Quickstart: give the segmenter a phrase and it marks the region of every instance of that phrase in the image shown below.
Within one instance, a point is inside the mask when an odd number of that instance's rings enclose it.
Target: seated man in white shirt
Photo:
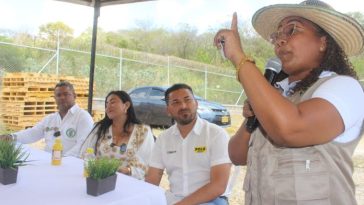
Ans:
[[[228,143],[229,137],[225,130],[218,126],[198,117],[197,113],[198,103],[193,94],[191,87],[185,84],[175,84],[165,91],[165,98],[169,115],[175,120],[176,124],[165,131],[158,137],[151,156],[148,173],[146,177],[146,181],[155,185],[159,185],[165,168],[169,178],[170,186],[170,190],[166,192],[167,204],[189,205],[200,204],[228,204],[227,198],[221,195],[224,193],[228,183],[231,164],[228,154]]]
[[[45,151],[51,152],[56,137],[60,137],[62,141],[64,155],[69,156],[76,156],[77,158],[82,143],[90,132],[93,126],[93,121],[89,113],[79,107],[75,102],[76,95],[72,84],[66,81],[62,81],[56,84],[54,92],[54,97],[58,108],[58,112],[49,114],[33,127],[8,135],[1,135],[0,139],[8,139],[15,140],[21,143],[32,143],[44,138],[46,144]]]

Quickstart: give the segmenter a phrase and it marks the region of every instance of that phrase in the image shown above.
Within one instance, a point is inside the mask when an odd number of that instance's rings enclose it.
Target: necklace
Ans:
[[[121,133],[119,133],[119,135],[113,132],[115,135],[113,135],[112,143],[109,145],[112,147],[118,146],[119,148],[119,152],[120,154],[124,154],[126,152],[127,148],[127,144],[130,138],[131,133],[125,132],[126,131],[121,131]]]
[[[120,154],[124,154],[126,152],[127,148],[127,144],[126,143],[122,143],[119,147],[119,152]],[[110,147],[114,147],[118,145],[114,144],[116,143],[112,143],[111,142]]]
[[[127,135],[125,136],[114,136],[112,140],[112,143],[110,145],[111,147],[115,147],[115,146],[119,147],[119,152],[120,154],[124,154],[126,152],[127,148],[127,144],[129,140],[129,136]]]

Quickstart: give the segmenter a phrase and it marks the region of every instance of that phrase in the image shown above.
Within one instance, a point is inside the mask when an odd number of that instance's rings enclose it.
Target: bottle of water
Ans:
[[[89,174],[87,170],[88,162],[91,160],[96,158],[96,157],[94,153],[94,149],[92,148],[88,148],[87,147],[86,152],[84,156],[84,169],[83,176],[87,178],[88,176],[89,178]]]

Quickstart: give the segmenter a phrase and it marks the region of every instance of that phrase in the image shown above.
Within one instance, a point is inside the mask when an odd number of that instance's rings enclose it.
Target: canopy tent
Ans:
[[[94,8],[94,17],[93,26],[92,39],[91,56],[90,67],[89,82],[89,86],[88,107],[88,111],[91,115],[92,113],[92,104],[93,92],[94,74],[95,64],[96,50],[97,30],[98,18],[100,14],[100,7],[109,5],[124,4],[140,2],[149,1],[155,1],[153,0],[58,0],[56,1],[60,1],[72,3],[79,4],[92,7]]]
[[[150,1],[152,0],[56,0],[58,1],[62,1],[67,2],[84,5],[88,6],[95,7],[96,3],[98,2],[101,7],[104,6],[110,5],[123,4],[134,3],[139,2]]]

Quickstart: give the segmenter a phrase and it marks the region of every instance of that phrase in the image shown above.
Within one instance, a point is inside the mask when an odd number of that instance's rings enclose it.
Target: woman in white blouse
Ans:
[[[105,102],[105,116],[101,121],[97,122],[82,146],[80,156],[84,154],[86,149],[91,146],[95,151],[96,157],[104,157],[117,158],[121,160],[121,165],[119,168],[119,172],[128,175],[130,175],[138,179],[144,180],[147,169],[148,160],[154,145],[154,138],[150,127],[141,123],[136,117],[132,102],[130,96],[124,91],[111,91],[107,96]]]

